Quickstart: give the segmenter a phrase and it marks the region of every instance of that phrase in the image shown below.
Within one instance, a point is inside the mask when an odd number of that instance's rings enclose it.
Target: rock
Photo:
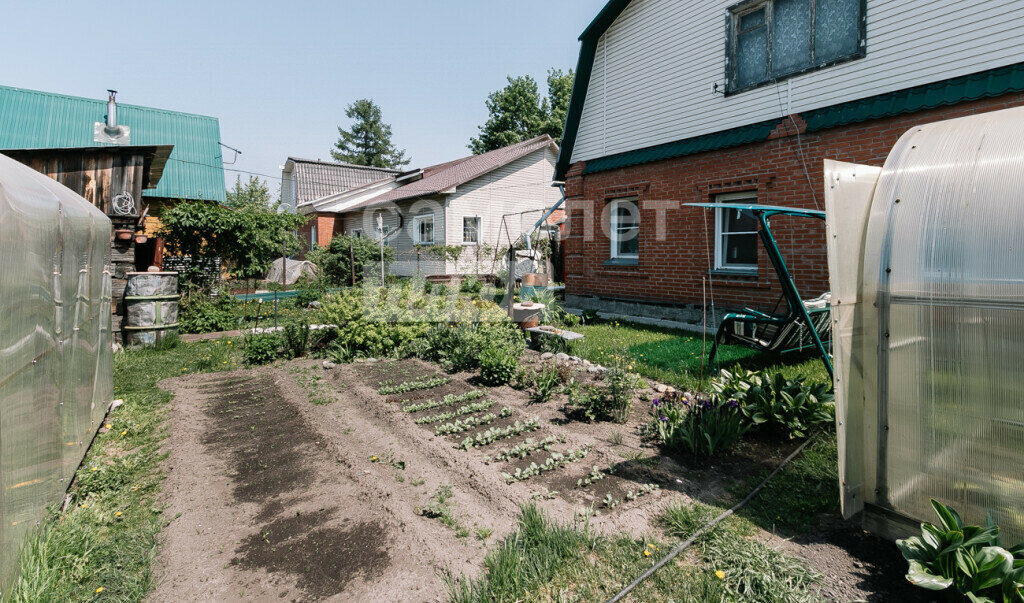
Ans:
[[[116,352],[120,352],[124,349],[122,345],[118,343],[112,343],[112,351],[116,353]]]
[[[370,357],[372,358],[366,358],[365,362],[369,363],[373,363],[378,361],[376,360],[378,359]]]
[[[657,383],[656,382],[653,387],[655,391],[662,394],[667,392],[668,388],[665,384]]]
[[[555,357],[556,362],[565,362],[569,360],[569,356],[567,354],[563,353],[559,353],[555,354],[554,359]]]
[[[582,361],[582,359],[580,357],[576,356],[570,356],[569,358],[572,362],[577,363],[581,363]]]
[[[308,307],[313,308],[321,308],[321,304],[318,300],[314,300],[314,301],[309,302]]]
[[[583,359],[581,363],[585,366],[591,366],[592,363],[589,360]]]
[[[549,352],[545,352],[541,354],[540,359],[545,361],[553,357],[554,355],[553,353]]]
[[[328,360],[324,360],[322,364],[323,369],[328,370],[334,369],[337,365],[333,362]]]
[[[109,409],[109,411],[113,411],[115,410],[124,404],[124,400],[122,399],[116,399],[111,402]]]
[[[667,393],[671,394],[676,393],[676,389],[674,387],[668,386],[665,393]]]
[[[597,374],[601,372],[600,367],[595,365],[591,365],[586,369],[588,373]]]

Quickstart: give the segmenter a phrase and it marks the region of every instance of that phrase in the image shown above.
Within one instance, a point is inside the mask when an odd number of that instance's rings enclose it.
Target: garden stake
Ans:
[[[685,541],[674,548],[664,557],[610,599],[606,603],[615,603],[621,600],[636,587],[683,551],[690,547],[697,539],[728,517],[747,504],[776,474],[799,454],[817,435],[818,431],[812,434],[780,464],[752,491],[741,501],[716,517],[699,529]]]

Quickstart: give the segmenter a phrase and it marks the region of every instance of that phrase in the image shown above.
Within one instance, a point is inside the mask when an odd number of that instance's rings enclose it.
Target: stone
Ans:
[[[545,361],[553,357],[554,355],[553,353],[549,352],[545,352],[541,354],[540,359]]]
[[[308,307],[313,308],[321,308],[321,302],[317,300],[312,300],[314,301],[309,302]]]
[[[585,366],[591,366],[592,363],[589,360],[583,359],[581,363]]]
[[[369,357],[371,358],[366,358],[365,362],[370,363],[378,362],[376,358]]]
[[[591,365],[586,369],[588,373],[597,374],[601,372],[600,367],[595,365]]]
[[[581,363],[582,361],[582,359],[580,357],[576,356],[570,356],[569,358],[572,362],[577,363]]]
[[[328,370],[334,369],[337,365],[333,362],[328,360],[324,360],[322,364],[323,369]]]
[[[124,404],[124,400],[122,399],[116,399],[111,402],[109,409],[111,412],[115,410]]]
[[[655,391],[662,394],[667,392],[668,388],[669,387],[664,384],[658,383],[656,383],[653,387]]]
[[[676,393],[676,389],[674,387],[668,386],[665,393],[667,393],[671,394]]]
[[[569,360],[569,355],[560,352],[560,353],[555,354],[554,358],[558,362],[565,362]]]

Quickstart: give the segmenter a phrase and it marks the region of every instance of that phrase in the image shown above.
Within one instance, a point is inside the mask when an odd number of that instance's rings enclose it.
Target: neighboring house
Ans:
[[[494,270],[494,251],[506,247],[532,228],[544,211],[561,199],[560,191],[552,186],[550,178],[559,149],[549,136],[545,135],[496,150],[390,176],[314,202],[298,205],[299,212],[317,215],[320,225],[330,219],[332,232],[378,239],[377,216],[381,216],[388,244],[395,249],[396,260],[391,268],[392,273],[405,276],[490,273]],[[464,250],[456,261],[444,261],[424,252],[425,248],[439,245],[462,246]],[[319,239],[321,246],[328,243],[321,227]]]
[[[1017,0],[980,0],[971,4],[949,0],[699,0],[611,0],[581,35],[581,50],[555,179],[565,183],[568,226],[565,244],[567,304],[578,307],[695,321],[705,300],[720,307],[753,307],[770,311],[781,295],[775,274],[759,245],[756,224],[732,211],[712,211],[682,206],[694,202],[754,203],[823,209],[823,158],[880,166],[899,136],[913,125],[1024,104],[1024,47],[1019,43],[1024,4]],[[791,272],[805,299],[828,290],[824,227],[819,221],[777,217],[772,226]]]
[[[311,212],[311,208],[328,205],[339,195],[373,182],[392,177],[400,171],[340,162],[329,162],[289,157],[284,166],[282,174],[281,197],[282,211],[317,214],[317,219],[311,220],[299,231],[300,240],[311,248],[315,246],[326,246],[335,233],[334,215],[330,210]]]
[[[133,188],[128,180],[115,181],[106,191],[108,196],[90,197],[88,189],[93,167],[88,158],[104,148],[155,147],[170,151],[157,157],[160,175],[151,181],[155,188],[142,188],[141,195],[133,198],[138,212],[149,209],[144,228],[149,238],[145,244],[134,246],[131,252],[141,268],[162,261],[162,242],[154,237],[162,211],[181,200],[203,200],[220,203],[225,201],[225,188],[218,118],[113,102],[113,95],[107,100],[85,98],[4,86],[0,86],[0,153],[17,150],[20,157],[32,156],[37,162],[34,167],[48,163],[52,166],[59,162],[62,172],[81,172],[81,178],[61,181],[108,212],[110,198]],[[76,190],[75,182],[81,183],[82,190]],[[76,156],[75,148],[83,152]]]

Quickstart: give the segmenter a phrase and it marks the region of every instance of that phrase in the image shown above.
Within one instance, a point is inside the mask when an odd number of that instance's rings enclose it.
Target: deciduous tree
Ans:
[[[547,133],[560,143],[574,77],[572,70],[566,73],[558,69],[550,69],[547,78],[548,93],[546,97],[541,97],[537,82],[530,76],[507,77],[508,84],[502,89],[491,93],[486,101],[489,117],[479,129],[479,136],[472,138],[469,147],[475,154],[486,152],[523,141]]]

